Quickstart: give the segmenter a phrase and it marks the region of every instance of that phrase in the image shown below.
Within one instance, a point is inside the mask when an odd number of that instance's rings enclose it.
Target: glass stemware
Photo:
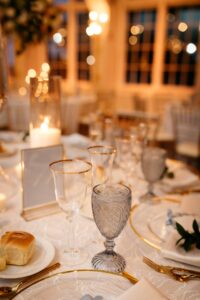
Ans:
[[[82,160],[75,159],[71,160],[63,160],[54,162],[50,164],[50,168],[52,172],[54,181],[56,199],[60,207],[66,214],[66,235],[64,235],[68,243],[64,244],[63,263],[69,266],[80,264],[82,262],[86,259],[86,254],[77,247],[77,239],[80,239],[80,234],[78,226],[78,218],[80,209],[83,207],[86,197],[87,189],[90,184],[91,172],[92,167],[90,163]]]
[[[159,180],[163,173],[165,168],[165,164],[167,153],[164,149],[153,147],[146,147],[143,152],[142,157],[142,168],[144,175],[145,179],[147,180],[149,184],[148,188],[148,192],[143,196],[139,199],[142,201],[151,200],[155,195],[153,191],[153,186],[155,182]]]
[[[97,146],[92,146],[88,148],[92,165],[92,185],[94,186],[98,184],[109,182],[111,178],[114,158],[115,158],[116,150],[114,147],[110,146],[103,146],[95,145]]]
[[[115,272],[121,272],[125,269],[126,263],[124,258],[113,250],[115,245],[114,240],[121,232],[125,226],[129,216],[131,205],[131,190],[126,186],[119,184],[101,184],[93,187],[92,198],[92,207],[94,219],[97,226],[100,232],[106,239],[105,243],[104,243],[106,250],[98,254],[93,257],[92,262],[93,266],[97,269],[105,270]]]

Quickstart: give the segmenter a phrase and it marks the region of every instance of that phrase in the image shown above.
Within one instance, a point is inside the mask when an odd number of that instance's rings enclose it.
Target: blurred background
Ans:
[[[40,76],[59,75],[62,79],[62,132],[68,134],[76,132],[88,135],[91,121],[98,118],[103,119],[104,125],[111,128],[113,123],[123,130],[142,122],[147,123],[149,128],[149,140],[168,149],[170,155],[175,158],[179,157],[199,168],[200,162],[200,21],[200,4],[199,0],[81,0],[37,0],[25,1],[0,0],[0,18],[2,27],[1,50],[6,52],[8,81],[7,90],[7,101],[0,115],[0,125],[2,129],[8,129],[18,131],[28,131],[29,125],[29,85],[31,77]],[[3,75],[0,76],[0,84],[3,80]]]

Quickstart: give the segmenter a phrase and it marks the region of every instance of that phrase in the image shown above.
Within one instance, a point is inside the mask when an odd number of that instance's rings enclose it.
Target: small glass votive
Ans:
[[[31,78],[30,85],[30,119],[30,147],[43,147],[55,145],[61,143],[60,114],[60,77],[54,76],[47,79]]]

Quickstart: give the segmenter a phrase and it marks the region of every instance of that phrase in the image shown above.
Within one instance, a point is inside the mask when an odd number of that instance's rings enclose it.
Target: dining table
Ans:
[[[73,285],[79,276],[79,270],[93,270],[91,262],[94,255],[104,249],[104,239],[97,228],[93,218],[91,206],[91,189],[89,189],[85,202],[80,214],[78,230],[76,236],[79,247],[87,253],[85,261],[79,265],[68,266],[63,263],[62,242],[67,237],[63,231],[65,224],[65,215],[62,211],[46,216],[27,221],[22,216],[22,185],[20,164],[21,156],[20,151],[29,147],[29,142],[23,140],[20,134],[12,132],[0,132],[0,138],[14,155],[0,157],[0,188],[0,192],[6,195],[5,205],[0,212],[0,232],[1,236],[5,231],[20,230],[29,232],[42,241],[42,245],[45,249],[41,263],[46,259],[50,259],[49,263],[61,262],[60,268],[52,272],[60,274],[31,286],[14,298],[19,299],[72,299],[68,296],[74,292],[67,289],[67,277],[62,280],[62,272],[77,270],[73,276]],[[169,209],[179,206],[183,198],[187,201],[194,197],[200,199],[200,192],[196,191],[180,192],[185,190],[194,179],[196,187],[200,187],[200,178],[183,163],[169,160],[169,164],[174,173],[179,172],[181,184],[178,191],[173,193],[164,186],[169,187],[169,179],[163,180],[161,184],[156,186],[158,196],[153,204],[140,203],[140,196],[146,191],[147,183],[141,177],[132,187],[132,206],[130,216],[125,228],[116,240],[116,249],[126,260],[126,272],[140,281],[145,278],[167,299],[174,300],[194,300],[200,299],[200,285],[198,279],[181,282],[167,275],[156,271],[143,262],[143,257],[147,257],[160,264],[173,266],[188,267],[183,263],[164,258],[160,250],[161,242],[152,230],[160,230],[160,225],[163,221],[164,215]],[[90,143],[89,138],[76,134],[62,137],[66,157],[72,158],[82,156],[88,161],[89,157],[87,148]],[[103,299],[115,299],[132,286],[131,282],[126,283],[119,281],[115,284],[112,275],[107,274],[107,283],[102,290]],[[88,294],[97,295],[96,288],[101,285],[101,278],[88,271],[86,278],[78,288],[80,295]],[[20,271],[17,279],[18,271],[10,276],[0,276],[0,286],[11,286],[20,281]],[[113,168],[113,180],[119,183],[123,171],[115,164]],[[52,248],[48,248],[50,243],[54,250],[51,257],[50,253]],[[200,271],[200,267],[189,267],[195,270]],[[56,297],[55,290],[62,296]],[[83,285],[89,279],[89,284]],[[31,268],[27,271],[31,273]]]

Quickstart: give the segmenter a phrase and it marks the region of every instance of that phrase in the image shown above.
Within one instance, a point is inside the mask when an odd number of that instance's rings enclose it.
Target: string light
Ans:
[[[197,51],[197,47],[194,43],[190,43],[188,44],[187,44],[186,48],[186,52],[189,54],[193,54]]]

